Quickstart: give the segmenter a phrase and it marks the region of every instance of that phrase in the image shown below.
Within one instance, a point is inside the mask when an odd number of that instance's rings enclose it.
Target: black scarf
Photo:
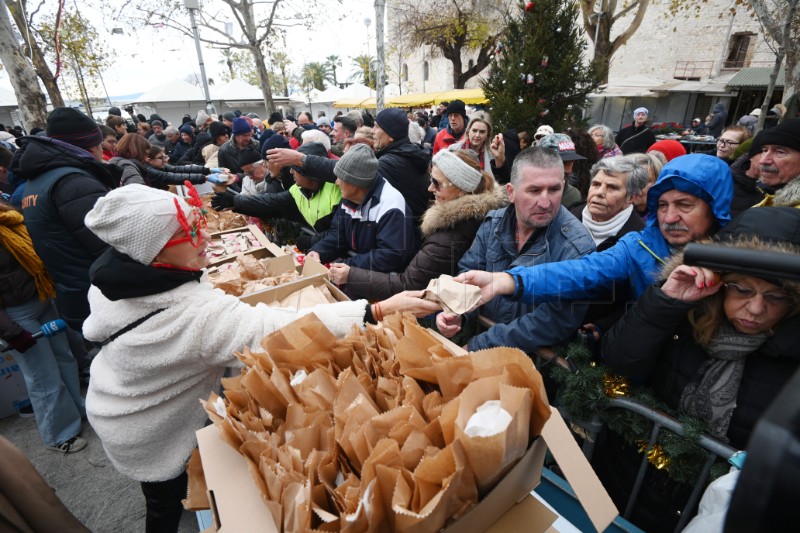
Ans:
[[[202,271],[162,268],[155,268],[151,266],[141,264],[128,256],[112,248],[110,248],[94,262],[89,272],[91,283],[100,289],[104,296],[113,301],[129,298],[153,295],[168,291],[192,281],[199,282],[202,275]]]

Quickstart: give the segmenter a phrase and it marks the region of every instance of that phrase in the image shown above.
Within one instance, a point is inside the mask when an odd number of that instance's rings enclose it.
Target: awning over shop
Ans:
[[[465,104],[472,105],[485,104],[489,101],[484,94],[482,89],[454,89],[454,90],[439,92],[417,93],[388,97],[385,101],[385,107],[398,107],[402,108],[411,107],[426,107],[437,104],[443,101],[451,101],[457,99],[462,100]],[[338,108],[366,108],[370,109],[376,107],[376,99],[374,96],[366,99],[341,99],[334,102],[333,107]]]
[[[767,88],[769,81],[769,77],[773,69],[772,67],[748,67],[740,70],[727,84],[728,87],[735,88],[743,88],[752,89]],[[785,82],[785,71],[781,67],[776,80],[776,87],[783,87]]]

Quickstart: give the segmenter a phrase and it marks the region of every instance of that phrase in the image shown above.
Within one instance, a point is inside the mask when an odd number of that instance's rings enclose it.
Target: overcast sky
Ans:
[[[105,43],[116,51],[116,59],[113,66],[102,72],[103,80],[111,97],[143,92],[164,82],[174,79],[182,79],[194,73],[199,74],[199,68],[195,46],[193,40],[169,29],[154,29],[140,30],[138,36],[131,36],[128,31],[123,35],[110,35],[110,29],[102,28],[101,16],[82,4],[81,13],[97,24],[98,32],[105,37]],[[333,13],[338,11],[344,18],[341,22],[334,16],[319,20],[311,31],[304,28],[289,29],[289,51],[294,63],[293,68],[298,69],[305,62],[322,61],[331,54],[339,55],[343,63],[344,77],[337,70],[337,78],[344,79],[352,71],[350,58],[365,53],[367,45],[367,28],[364,23],[365,16],[370,18],[369,34],[370,52],[375,55],[375,20],[373,0],[343,0],[340,9],[336,0],[318,0]],[[203,44],[203,54],[207,75],[221,84],[221,75],[226,67],[218,63],[222,58],[219,51]],[[6,70],[0,72],[0,87],[12,90]],[[117,4],[122,0],[108,0],[109,4]],[[189,18],[188,11],[186,15],[187,27]],[[205,31],[200,27],[201,37]]]

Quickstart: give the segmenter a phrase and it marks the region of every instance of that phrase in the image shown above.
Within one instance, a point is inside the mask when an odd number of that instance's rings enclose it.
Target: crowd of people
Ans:
[[[800,242],[800,119],[787,119],[753,136],[747,125],[728,125],[724,118],[709,123],[717,138],[715,151],[689,154],[677,140],[655,140],[645,107],[634,110],[632,123],[616,133],[603,123],[559,132],[543,123],[534,132],[494,131],[491,115],[452,100],[430,113],[385,109],[374,115],[359,111],[326,116],[272,114],[265,122],[253,114],[187,115],[178,126],[157,115],[126,118],[114,107],[102,126],[74,108],[57,108],[48,115],[46,130],[15,138],[12,151],[0,146],[0,166],[6,194],[0,208],[3,308],[0,312],[0,335],[13,349],[23,371],[42,440],[49,449],[72,454],[87,446],[79,431],[86,415],[116,469],[140,483],[147,501],[147,531],[176,530],[186,486],[185,464],[205,415],[197,400],[216,388],[225,368],[238,364],[232,354],[304,314],[313,311],[337,336],[398,310],[429,318],[442,335],[456,337],[470,350],[507,346],[529,352],[588,338],[598,361],[655,390],[664,402],[706,422],[712,435],[743,449],[757,419],[797,367],[799,288],[793,283],[683,265],[682,248],[689,242],[798,253]],[[213,184],[212,206],[264,221],[282,220],[297,227],[293,244],[308,257],[329,265],[331,278],[353,301],[299,311],[251,307],[212,288],[205,278],[207,235],[202,201],[192,185]],[[481,304],[463,316],[440,312],[439,305],[421,298],[423,289],[442,274],[481,288]],[[611,436],[598,444],[598,471],[606,482],[630,450]],[[676,521],[677,498],[662,498],[641,517],[645,527],[660,531]],[[36,340],[32,335],[42,323],[57,317],[67,321],[72,335]],[[80,393],[79,373],[84,366],[91,371],[85,403]],[[189,194],[181,198],[168,190],[182,184]],[[609,482],[618,503],[626,491]],[[100,348],[90,368],[86,349]]]

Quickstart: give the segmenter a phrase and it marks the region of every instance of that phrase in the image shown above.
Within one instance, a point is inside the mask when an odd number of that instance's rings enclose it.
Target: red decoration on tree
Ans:
[[[535,6],[534,2],[528,2],[525,6],[525,10],[526,12],[530,12]]]

